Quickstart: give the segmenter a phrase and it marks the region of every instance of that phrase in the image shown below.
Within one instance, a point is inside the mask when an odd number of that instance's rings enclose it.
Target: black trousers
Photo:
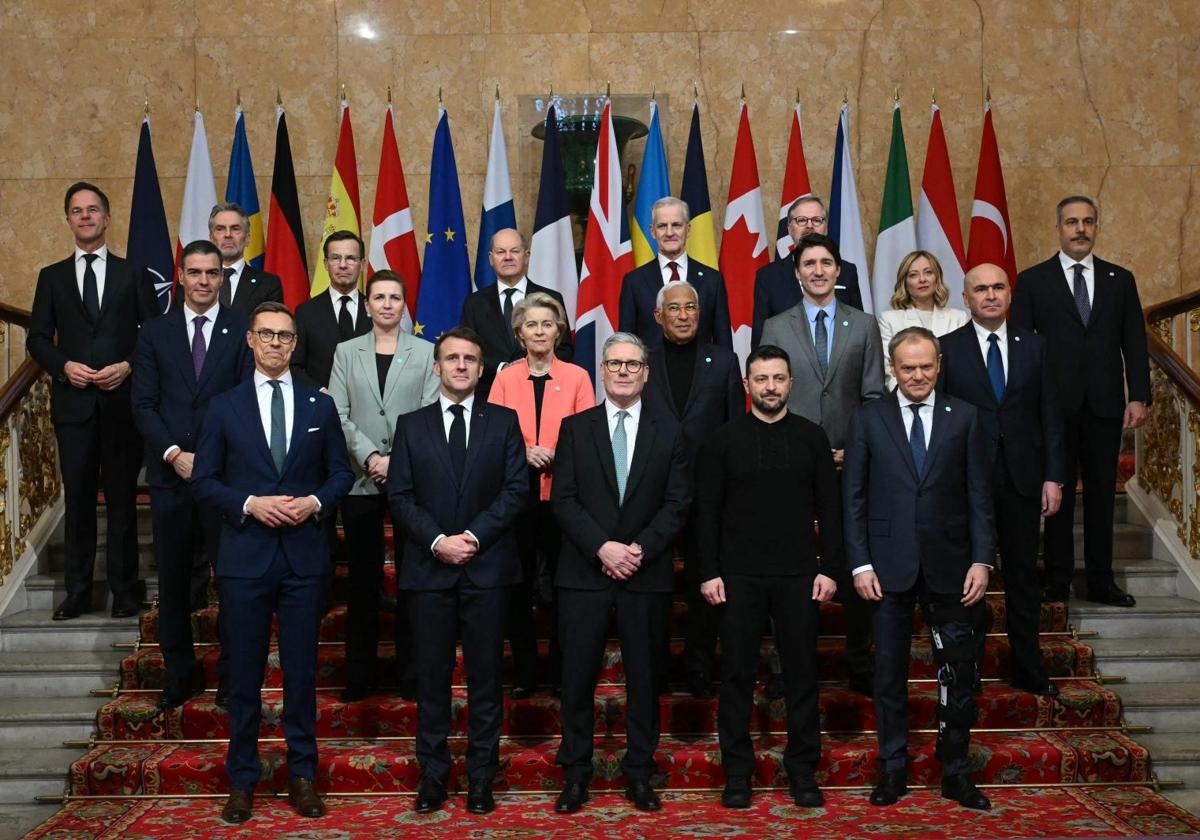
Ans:
[[[762,617],[769,615],[773,621],[784,681],[788,739],[783,759],[790,781],[812,783],[821,752],[817,662],[819,604],[812,600],[813,576],[749,576],[729,575],[723,577],[727,598],[721,623],[722,675],[718,721],[722,758],[726,779],[752,777],[756,763],[750,729],[753,712],[753,694],[762,640]]]
[[[559,589],[559,625],[564,664],[561,701],[562,738],[556,762],[563,767],[567,782],[587,782],[592,776],[595,689],[604,654],[610,611],[616,609],[616,624],[625,674],[627,751],[621,766],[626,780],[648,780],[655,769],[654,756],[660,733],[660,716],[657,690],[661,657],[658,648],[671,594],[635,592],[614,584],[600,590]]]
[[[693,512],[684,531],[686,607],[685,628],[685,643],[683,661],[685,674],[697,675],[705,681],[711,678],[714,668],[715,651],[722,620],[722,608],[709,604],[700,593],[701,575],[697,570],[698,552],[695,538],[696,526],[693,507]]]
[[[456,659],[455,648],[460,623],[468,689],[468,743],[465,762],[470,781],[493,779],[499,765],[499,742],[503,713],[501,674],[504,630],[510,597],[510,587],[483,589],[472,586],[463,573],[454,589],[407,592],[417,676],[418,724],[415,751],[424,776],[446,783],[452,765],[447,741],[451,723],[451,681]]]
[[[1086,404],[1078,411],[1064,417],[1064,460],[1067,467],[1061,509],[1045,523],[1046,584],[1063,589],[1070,585],[1074,571],[1074,513],[1077,479],[1082,474],[1084,510],[1084,551],[1088,589],[1094,593],[1102,593],[1114,585],[1112,543],[1114,519],[1115,487],[1122,432],[1120,419],[1097,417]]]
[[[74,423],[56,423],[55,429],[64,486],[65,585],[69,595],[89,596],[92,588],[97,542],[97,491],[103,487],[107,511],[106,562],[109,587],[115,598],[132,599],[139,597],[136,507],[136,484],[143,457],[142,439],[133,423],[128,406],[98,406],[95,413],[85,421]]]
[[[550,646],[547,679],[553,685],[558,685],[561,678],[562,658],[558,638],[553,582],[561,546],[561,532],[548,502],[532,499],[529,507],[517,520],[515,531],[522,567],[523,580],[513,587],[508,624],[508,637],[512,648],[515,686],[533,687],[539,684],[537,642],[533,611],[535,604],[540,603],[551,610]]]

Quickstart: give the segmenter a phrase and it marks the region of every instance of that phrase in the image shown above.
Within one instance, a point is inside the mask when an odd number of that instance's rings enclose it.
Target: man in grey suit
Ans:
[[[794,265],[804,293],[801,301],[790,309],[765,321],[761,343],[779,346],[790,355],[795,382],[788,403],[788,409],[821,426],[830,440],[836,465],[841,469],[843,451],[851,416],[861,405],[884,395],[883,353],[878,325],[873,317],[838,301],[834,293],[843,262],[836,242],[823,235],[814,233],[803,236],[793,252]],[[873,693],[873,664],[870,653],[871,606],[858,597],[848,578],[838,584],[838,598],[844,605],[847,622],[847,652],[851,688],[869,696]]]

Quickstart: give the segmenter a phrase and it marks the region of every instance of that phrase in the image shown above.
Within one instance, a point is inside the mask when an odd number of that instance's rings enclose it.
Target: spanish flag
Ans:
[[[339,136],[327,202],[322,233],[322,248],[329,235],[338,230],[348,230],[361,236],[360,220],[361,215],[354,143],[348,100],[343,97],[341,103]],[[329,277],[322,259],[317,261],[317,265],[311,285],[310,296],[317,296],[329,286]]]

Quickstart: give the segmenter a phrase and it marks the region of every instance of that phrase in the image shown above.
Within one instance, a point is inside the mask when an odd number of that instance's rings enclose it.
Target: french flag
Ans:
[[[574,318],[579,283],[571,221],[567,200],[565,169],[559,147],[557,108],[552,104],[547,111],[539,192],[531,244],[531,252],[528,272],[531,279],[538,284],[554,289],[562,294],[568,318]]]

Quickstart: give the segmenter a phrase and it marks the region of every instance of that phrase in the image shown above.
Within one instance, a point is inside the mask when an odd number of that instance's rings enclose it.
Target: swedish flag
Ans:
[[[246,133],[244,112],[239,104],[236,110],[235,130],[224,201],[237,203],[245,212],[249,222],[249,234],[244,254],[247,263],[258,269],[262,269],[265,249],[262,217],[249,147]]]

